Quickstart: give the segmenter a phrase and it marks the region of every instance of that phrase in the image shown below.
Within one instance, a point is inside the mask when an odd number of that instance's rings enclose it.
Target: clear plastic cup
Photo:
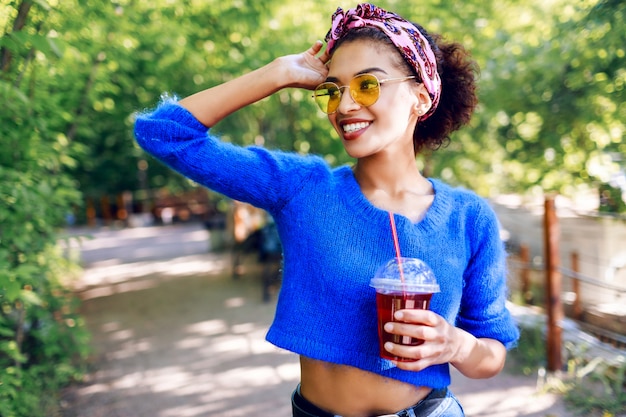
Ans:
[[[420,339],[391,334],[384,330],[384,325],[388,322],[397,321],[393,318],[395,312],[402,309],[429,309],[432,295],[440,291],[435,275],[429,266],[420,259],[412,258],[395,258],[382,265],[369,283],[376,291],[376,298],[378,321],[379,349],[381,358],[397,361],[410,361],[414,360],[396,356],[384,349],[384,343],[389,342],[405,345],[415,346],[424,342]]]

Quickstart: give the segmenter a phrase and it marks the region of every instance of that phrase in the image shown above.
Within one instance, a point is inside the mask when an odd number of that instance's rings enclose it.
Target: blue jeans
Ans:
[[[458,400],[452,393],[451,391],[447,390],[446,395],[436,408],[423,416],[422,416],[421,412],[419,415],[415,414],[412,416],[410,414],[411,409],[407,409],[408,413],[410,417],[463,417],[465,416],[463,409]]]
[[[442,389],[434,390],[425,398],[414,406],[390,415],[390,416],[407,417],[465,417],[464,412],[456,397],[446,388]],[[299,385],[292,395],[292,403],[293,417],[340,417],[327,412],[319,408],[304,398],[300,393],[300,387]]]

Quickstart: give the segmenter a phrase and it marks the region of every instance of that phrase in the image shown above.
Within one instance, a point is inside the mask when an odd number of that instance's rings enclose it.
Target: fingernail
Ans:
[[[386,342],[384,346],[387,351],[392,351],[393,349],[393,344],[390,342]]]
[[[398,311],[394,313],[394,318],[398,320],[401,320],[403,317],[403,313],[400,311]]]
[[[384,326],[384,330],[388,332],[391,332],[393,329],[393,325],[390,323],[386,323]]]

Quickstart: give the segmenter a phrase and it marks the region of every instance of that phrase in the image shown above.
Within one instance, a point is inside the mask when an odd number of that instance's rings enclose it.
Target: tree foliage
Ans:
[[[622,140],[625,130],[626,111],[624,87],[626,64],[625,2],[608,0],[601,2],[588,1],[527,3],[494,9],[494,15],[488,20],[476,22],[483,44],[476,52],[482,68],[481,91],[482,104],[471,129],[461,133],[453,154],[454,161],[451,165],[443,154],[438,165],[442,174],[480,190],[485,194],[504,192],[533,192],[557,191],[570,195],[582,188],[596,188],[623,173],[626,148]],[[467,176],[468,171],[484,174]]]
[[[74,163],[67,138],[58,128],[57,114],[50,109],[57,108],[62,96],[54,93],[56,82],[50,74],[61,53],[58,45],[44,30],[49,10],[45,2],[20,1],[3,22],[0,49],[0,96],[3,104],[0,114],[0,134],[2,146],[0,153],[0,416],[45,416],[55,409],[54,396],[49,396],[79,373],[76,360],[86,354],[86,334],[81,318],[76,315],[73,298],[61,284],[61,278],[69,273],[70,265],[57,249],[58,227],[64,223],[65,216],[79,200],[78,190],[67,170]],[[8,8],[3,2],[1,12]]]
[[[470,187],[485,195],[507,192],[557,190],[568,195],[583,187],[595,187],[618,173],[625,150],[622,143],[624,111],[624,4],[616,0],[555,1],[507,2],[471,1],[452,7],[439,0],[414,4],[395,0],[378,3],[467,46],[481,67],[480,92],[481,106],[471,126],[454,136],[450,147],[429,157],[436,176]],[[150,159],[132,144],[132,112],[154,106],[163,92],[183,96],[227,80],[259,66],[282,54],[299,52],[325,35],[336,3],[328,0],[304,4],[290,0],[168,1],[117,0],[104,2],[69,0],[48,5],[44,0],[30,3],[47,12],[41,22],[31,21],[27,28],[44,35],[37,49],[62,54],[56,66],[42,78],[56,94],[46,116],[66,137],[75,160],[70,172],[82,192],[94,196],[122,191],[169,186],[189,186],[187,182]],[[349,162],[325,117],[316,110],[306,90],[283,91],[224,120],[214,129],[228,140],[243,144],[256,144],[324,155],[332,164]],[[18,2],[4,0],[6,10],[16,13]],[[24,42],[23,36],[9,31],[8,41]]]

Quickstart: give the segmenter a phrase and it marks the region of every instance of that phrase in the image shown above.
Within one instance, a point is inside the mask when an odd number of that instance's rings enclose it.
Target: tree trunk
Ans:
[[[18,13],[13,23],[12,32],[17,32],[23,29],[26,23],[28,15],[33,4],[32,0],[23,0],[18,8]],[[5,73],[9,71],[11,64],[12,58],[12,54],[10,50],[6,47],[2,47],[0,50],[0,70]]]

